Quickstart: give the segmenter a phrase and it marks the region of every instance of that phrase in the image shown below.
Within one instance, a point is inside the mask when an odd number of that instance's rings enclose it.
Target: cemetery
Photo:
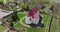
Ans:
[[[60,22],[60,0],[0,0],[0,32],[60,32],[60,24],[59,26]]]

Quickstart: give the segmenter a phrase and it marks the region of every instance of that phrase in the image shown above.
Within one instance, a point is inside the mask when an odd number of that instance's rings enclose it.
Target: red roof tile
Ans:
[[[26,17],[27,15],[28,17],[32,16],[39,11],[38,10],[38,9],[39,8],[35,7],[31,9],[26,13]]]

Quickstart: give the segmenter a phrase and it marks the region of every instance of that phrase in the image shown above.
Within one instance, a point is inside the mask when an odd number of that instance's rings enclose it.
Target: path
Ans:
[[[24,17],[20,20],[20,24],[26,27],[32,28],[30,27],[32,26],[27,25],[21,21],[26,17]]]
[[[47,22],[45,29],[45,32],[48,32],[50,23],[51,22]],[[49,21],[50,21],[50,19],[46,20]]]

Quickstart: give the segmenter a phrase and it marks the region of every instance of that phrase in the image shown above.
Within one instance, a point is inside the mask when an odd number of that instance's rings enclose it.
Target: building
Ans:
[[[39,20],[39,12],[37,7],[34,7],[26,13],[26,24],[38,24]]]
[[[44,6],[44,2],[43,2],[36,4],[36,6],[29,10],[26,14],[26,24],[32,24],[32,23],[37,25],[39,22],[39,18],[40,20],[39,15],[39,11],[37,10],[42,9],[46,8]]]

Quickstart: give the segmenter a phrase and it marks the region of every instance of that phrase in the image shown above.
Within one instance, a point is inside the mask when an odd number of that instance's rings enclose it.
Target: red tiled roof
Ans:
[[[38,19],[39,17],[36,13],[34,16],[34,19]]]
[[[38,8],[36,7],[35,7],[31,9],[33,13],[34,14],[38,12]]]
[[[35,7],[31,9],[26,13],[26,16],[32,16],[36,13],[38,12],[38,8],[36,7]]]
[[[26,12],[25,16],[26,15],[28,17],[30,17],[31,16],[29,12],[30,11]]]

